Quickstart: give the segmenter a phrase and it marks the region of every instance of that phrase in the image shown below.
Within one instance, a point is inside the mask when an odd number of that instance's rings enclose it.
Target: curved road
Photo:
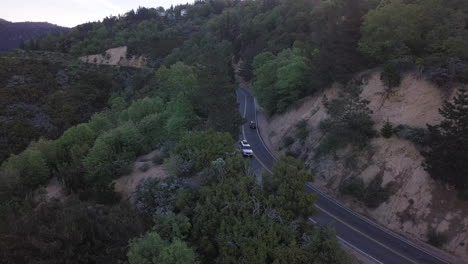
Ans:
[[[416,245],[388,230],[376,224],[341,205],[333,199],[322,193],[312,185],[308,184],[305,189],[317,195],[316,207],[320,210],[318,214],[309,219],[315,224],[332,226],[336,231],[337,236],[340,241],[375,263],[418,263],[443,264],[450,263],[432,254],[427,250]],[[255,160],[269,172],[276,158],[272,152],[267,148],[262,139],[257,129],[250,129],[247,122],[242,128],[243,136],[253,148]],[[255,101],[254,97],[245,89],[241,87],[237,91],[238,100],[241,114],[247,121],[257,120]]]

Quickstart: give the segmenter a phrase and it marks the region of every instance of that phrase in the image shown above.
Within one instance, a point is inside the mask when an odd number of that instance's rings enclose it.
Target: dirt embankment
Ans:
[[[133,166],[132,172],[129,175],[123,176],[113,181],[114,185],[114,191],[122,195],[122,199],[127,200],[134,201],[134,194],[138,185],[142,180],[150,178],[166,178],[168,174],[163,165],[157,165],[152,162],[154,156],[159,154],[158,149],[148,154],[138,157]],[[38,190],[36,196],[36,200],[39,201],[42,199],[45,201],[49,201],[53,199],[64,200],[67,196],[62,184],[55,176],[45,187]]]
[[[288,136],[294,137],[295,125],[302,119],[307,119],[310,132],[304,143],[296,142],[289,149],[296,153],[305,161],[308,166],[316,170],[316,184],[349,206],[392,230],[409,238],[425,242],[428,230],[432,228],[444,233],[450,241],[444,246],[444,250],[464,259],[468,259],[468,203],[457,200],[455,191],[432,180],[422,166],[423,158],[414,144],[407,140],[395,137],[388,139],[382,137],[373,139],[367,151],[357,153],[346,150],[340,151],[336,157],[326,157],[316,158],[315,154],[322,137],[319,127],[320,122],[328,116],[321,101],[324,95],[330,99],[337,96],[340,87],[334,86],[315,96],[306,98],[295,104],[284,114],[272,116],[267,120],[263,115],[259,115],[259,125],[266,143],[279,154],[285,153],[283,139]],[[412,75],[405,76],[400,86],[390,95],[386,93],[378,72],[369,72],[363,87],[362,97],[370,101],[369,107],[373,112],[372,117],[376,123],[375,129],[380,129],[387,120],[396,125],[402,124],[414,127],[424,127],[428,124],[437,124],[442,118],[437,111],[445,100],[451,98],[453,94],[445,94],[433,84]],[[353,199],[341,196],[338,191],[339,184],[351,176],[360,177],[367,183],[378,176],[383,178],[383,186],[391,182],[396,186],[394,193],[387,202],[372,210]]]
[[[83,56],[78,59],[83,62],[88,63],[108,65],[123,66],[139,68],[146,66],[147,62],[146,58],[142,56],[136,56],[128,57],[128,50],[127,46],[120,47],[109,49],[103,54],[99,54],[93,55]]]
[[[114,181],[115,185],[114,187],[116,192],[121,194],[123,199],[129,199],[133,202],[135,192],[138,185],[142,180],[150,178],[158,178],[162,179],[167,177],[168,175],[163,165],[155,165],[152,161],[153,157],[159,154],[159,151],[154,151],[146,155],[140,156],[134,164],[132,172],[128,175],[120,178]]]

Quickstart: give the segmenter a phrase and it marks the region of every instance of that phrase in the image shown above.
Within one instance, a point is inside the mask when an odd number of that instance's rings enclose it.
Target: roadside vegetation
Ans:
[[[238,113],[232,62],[241,61],[241,76],[253,83],[253,92],[269,114],[281,113],[297,100],[323,89],[335,81],[345,84],[340,97],[324,101],[329,115],[319,127],[325,135],[320,145],[320,154],[327,155],[347,147],[362,149],[377,135],[366,101],[360,97],[361,87],[351,80],[355,73],[366,68],[385,64],[382,80],[390,87],[398,85],[404,67],[418,69],[430,80],[444,87],[454,82],[468,82],[468,63],[466,29],[467,1],[413,0],[403,1],[351,0],[308,1],[273,0],[261,1],[213,0],[163,9],[143,8],[97,22],[83,24],[65,33],[23,43],[27,52],[11,53],[0,58],[0,189],[0,256],[7,263],[247,263],[353,263],[352,259],[341,248],[333,231],[309,225],[308,216],[315,212],[315,197],[302,187],[314,178],[301,161],[290,157],[283,157],[273,166],[273,174],[264,176],[263,186],[259,186],[244,160],[233,149],[243,120]],[[441,112],[446,119],[439,125],[430,128],[426,156],[426,168],[434,178],[456,186],[461,192],[466,190],[466,149],[454,146],[467,146],[467,95],[462,89],[454,103],[447,103]],[[151,161],[168,169],[169,178],[143,180],[136,189],[134,204],[122,200],[114,190],[114,180],[129,173],[137,157],[157,149],[161,152]],[[148,69],[132,69],[76,64],[68,60],[77,56],[102,53],[109,48],[128,44],[131,54],[145,55],[150,62]],[[343,193],[353,195],[373,209],[387,199],[392,186],[381,187],[381,179],[375,179],[367,187],[356,181],[342,187]],[[57,178],[67,194],[61,201],[45,199],[40,193],[52,178]],[[297,140],[304,142],[309,133],[306,120],[296,125]],[[46,113],[54,132],[44,133],[35,121],[44,119],[42,113]],[[421,132],[407,127],[395,132],[397,136],[418,138]],[[55,63],[59,56],[67,56],[66,62]],[[289,147],[296,139],[291,138],[283,143]],[[29,110],[32,104],[40,110]]]

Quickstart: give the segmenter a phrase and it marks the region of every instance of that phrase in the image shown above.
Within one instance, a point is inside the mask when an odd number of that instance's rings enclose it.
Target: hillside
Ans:
[[[138,78],[144,78],[145,73],[129,69],[100,68],[80,63],[73,57],[58,53],[44,52],[29,52],[20,51],[3,53],[0,57],[0,132],[0,162],[12,154],[17,154],[26,148],[30,142],[41,138],[54,139],[61,135],[66,129],[74,125],[85,122],[96,112],[100,111],[106,107],[111,94],[124,90],[123,82],[128,86],[137,83]]]
[[[244,0],[210,0],[175,6],[167,9],[139,7],[124,14],[80,25],[68,31],[24,42],[23,50],[4,52],[0,58],[0,254],[5,263],[184,263],[286,263],[290,264],[355,263],[355,259],[342,249],[342,242],[363,256],[368,253],[385,263],[390,259],[416,261],[422,251],[397,238],[371,246],[387,237],[386,231],[372,232],[367,221],[344,240],[329,226],[311,225],[311,217],[322,217],[317,194],[308,192],[303,186],[311,182],[350,207],[388,228],[404,235],[430,249],[426,256],[437,263],[447,256],[442,250],[462,258],[467,256],[466,210],[468,194],[468,92],[464,88],[468,82],[468,2],[461,0]],[[259,173],[260,154],[250,160],[243,158],[236,146],[241,134],[240,128],[246,121],[239,112],[239,105],[255,117],[254,100],[249,94],[238,102],[239,83],[248,84],[263,117],[258,127],[271,147],[280,154],[277,161],[267,160],[272,173]],[[329,215],[352,229],[358,226],[351,220]],[[249,139],[256,154],[260,140]],[[330,208],[346,209],[331,202]]]
[[[140,68],[146,66],[147,62],[146,58],[142,56],[136,57],[138,56],[133,56],[129,57],[128,52],[128,47],[124,46],[123,47],[119,47],[106,50],[103,54],[90,55],[79,57],[79,60],[83,62],[88,63],[106,65],[122,66]]]
[[[0,52],[6,51],[11,49],[20,48],[20,44],[24,41],[33,39],[37,39],[51,33],[61,33],[65,32],[70,29],[63,27],[44,22],[17,22],[15,23],[0,19],[0,39],[2,40],[0,43]]]
[[[331,156],[322,157],[317,155],[324,136],[319,124],[328,117],[323,101],[324,96],[331,100],[337,96],[341,88],[336,85],[322,93],[301,100],[283,114],[274,115],[267,120],[263,115],[259,125],[266,142],[278,153],[287,153],[302,158],[310,168],[315,168],[317,175],[316,184],[349,206],[385,226],[409,238],[426,242],[428,233],[431,228],[446,235],[449,242],[443,248],[462,258],[468,257],[468,242],[465,203],[457,200],[457,192],[448,186],[438,185],[423,168],[424,159],[420,153],[421,147],[412,141],[419,138],[401,132],[388,139],[381,137],[372,139],[368,148],[358,152],[350,148],[344,149]],[[400,86],[394,88],[394,94],[387,96],[378,71],[370,71],[360,76],[366,81],[363,86],[362,97],[370,102],[369,107],[372,111],[372,117],[377,128],[382,128],[387,120],[395,126],[404,126],[414,129],[425,129],[426,124],[436,124],[443,119],[438,112],[444,101],[453,97],[456,87],[452,88],[449,94],[443,92],[435,85],[411,73],[404,77]],[[392,184],[392,192],[388,199],[371,208],[351,196],[343,194],[340,190],[347,182],[357,177],[367,185],[380,176],[382,187]],[[307,121],[307,136],[301,140],[297,139],[298,132],[297,125],[303,120]],[[285,138],[292,138],[297,141],[285,147]]]

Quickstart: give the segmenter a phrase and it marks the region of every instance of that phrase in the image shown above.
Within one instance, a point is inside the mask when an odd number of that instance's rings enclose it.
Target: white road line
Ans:
[[[445,263],[450,264],[449,262],[431,254],[431,253],[424,249],[414,244],[409,241],[390,232],[382,227],[358,214],[345,207],[333,199],[330,198],[311,184],[306,184],[311,188],[322,196],[329,201],[352,214],[367,223],[372,225],[376,227],[383,232],[402,242],[403,242],[419,250],[440,261]],[[394,253],[408,260],[411,260],[406,257],[402,255],[390,248],[373,239],[351,226],[330,213],[317,206],[318,209],[343,223],[357,232],[365,236],[375,242],[377,242],[382,246],[388,249]],[[265,143],[257,128],[257,134],[263,146],[268,152],[274,160],[277,160],[276,156],[272,153]],[[254,97],[255,115],[255,120],[258,128],[257,110],[255,98]],[[265,169],[271,173],[273,172],[265,166],[255,154],[254,156]],[[247,96],[245,96],[244,115],[244,119],[246,114],[247,108]],[[242,132],[245,139],[244,126],[242,126]]]
[[[340,241],[353,250],[367,258],[375,263],[379,264],[383,264],[383,263],[371,256],[365,252],[361,250],[344,239],[337,235],[336,236],[338,239]],[[316,225],[319,223],[313,219],[311,217],[307,219],[309,220],[309,221]]]
[[[377,260],[368,254],[357,248],[337,235],[337,238],[340,240],[344,243],[348,245],[354,250],[363,255],[369,258],[370,260],[376,262],[374,263],[382,264],[382,262],[377,261]],[[254,100],[254,104],[255,108],[254,107],[255,115],[255,121],[257,124],[257,134],[259,138],[265,149],[269,152],[272,157],[276,160],[276,157],[270,151],[268,147],[267,148],[261,137],[258,130],[257,113],[255,102],[255,98]],[[261,165],[261,166],[271,174],[272,174],[272,172],[254,153],[254,157]],[[247,103],[247,97],[248,96],[244,95],[244,111],[243,115],[244,119],[246,117]],[[243,138],[246,139],[245,132],[245,127],[243,124],[242,129]],[[314,222],[312,223],[317,224],[317,222],[311,218],[309,218],[309,221]],[[323,212],[324,211],[319,208],[318,209]]]
[[[325,213],[336,220],[346,226],[350,229],[371,241],[372,241],[384,248],[397,255],[405,259],[409,262],[412,263],[416,263],[414,260],[406,256],[405,256],[394,249],[380,242],[366,234],[360,231],[355,227],[347,223],[339,218],[316,204],[315,206],[321,211]]]
[[[277,160],[276,156],[271,152],[269,148],[268,148],[263,140],[262,136],[261,136],[259,131],[261,128],[260,129],[258,124],[257,111],[256,100],[257,99],[253,98],[254,102],[254,108],[255,122],[257,125],[257,131],[256,131],[259,138],[261,142],[264,147],[274,160]]]
[[[416,249],[421,251],[432,257],[437,259],[442,262],[449,264],[451,263],[449,262],[448,262],[436,256],[435,256],[426,250],[414,244],[408,240],[402,237],[387,230],[375,223],[367,219],[363,216],[358,214],[342,205],[337,201],[331,198],[327,195],[309,183],[305,184],[326,199],[336,205],[357,217],[361,220],[377,228],[383,232],[391,236],[396,239],[401,241],[415,248]]]
[[[341,208],[349,212],[355,216],[369,224],[370,224],[394,238],[399,240],[421,251],[438,260],[447,264],[451,264],[450,263],[432,254],[428,251],[414,244],[408,240],[403,238],[396,234],[392,233],[389,231],[353,211],[345,207],[333,199],[330,198],[322,192],[310,184],[307,184],[308,186],[331,202],[335,204]],[[270,154],[275,161],[277,158],[269,149],[264,142],[258,130],[258,126],[257,111],[255,98],[254,97],[255,115],[255,120],[257,124],[257,134],[261,142],[264,147]]]
[[[383,262],[381,262],[368,254],[364,252],[350,243],[344,239],[337,235],[335,236],[342,242],[352,249],[356,251],[362,255],[363,255],[372,261],[378,264],[383,264]]]

